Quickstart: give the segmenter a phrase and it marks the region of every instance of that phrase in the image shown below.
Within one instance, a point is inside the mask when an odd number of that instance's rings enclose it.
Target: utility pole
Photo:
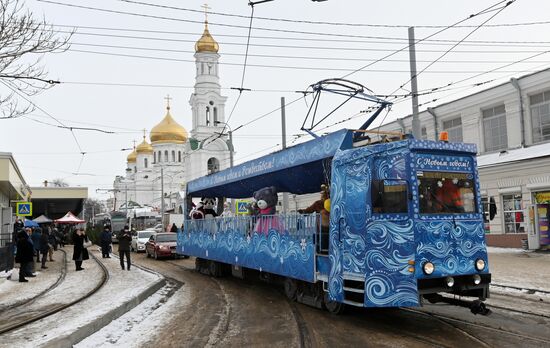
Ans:
[[[125,206],[126,218],[128,218],[128,191],[127,184],[125,184]]]
[[[165,209],[164,194],[164,180],[163,167],[161,167],[161,225],[162,223],[164,228],[164,213]]]
[[[413,136],[417,139],[421,139],[421,129],[419,117],[418,112],[418,95],[417,80],[416,61],[415,44],[414,27],[408,27],[409,48],[410,66],[411,83],[412,105],[413,112],[412,119],[412,126]]]
[[[233,152],[234,150],[232,136],[232,132],[230,129],[228,132],[229,137],[230,149],[230,167],[232,168],[234,164],[234,156]]]
[[[282,133],[282,146],[283,150],[286,149],[286,134],[285,103],[285,98],[281,96],[281,111]],[[285,215],[288,211],[288,192],[284,192],[283,195],[283,200],[282,204],[283,212]]]

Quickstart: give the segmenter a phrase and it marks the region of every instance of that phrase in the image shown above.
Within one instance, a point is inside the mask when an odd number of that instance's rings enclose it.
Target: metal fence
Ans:
[[[253,216],[219,217],[215,218],[195,220],[186,220],[184,229],[186,233],[208,233],[212,234],[216,233],[233,232],[241,233],[244,235],[250,235],[254,233],[265,234],[275,231],[281,234],[288,234],[297,238],[311,238],[315,240],[319,240],[320,230],[320,214],[294,214],[284,214]]]
[[[0,272],[12,269],[14,265],[13,255],[12,232],[12,212],[11,208],[0,208]]]

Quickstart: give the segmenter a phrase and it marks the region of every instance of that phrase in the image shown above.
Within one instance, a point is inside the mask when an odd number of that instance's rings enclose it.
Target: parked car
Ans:
[[[133,251],[140,252],[145,251],[145,244],[149,239],[152,236],[156,234],[156,232],[151,230],[146,230],[142,231],[137,231],[137,233],[136,234],[132,236],[131,247],[131,251]]]
[[[177,233],[167,232],[165,233],[158,233],[151,236],[145,245],[145,251],[147,257],[153,257],[157,259],[161,257],[170,257],[177,258],[176,249],[176,245]]]

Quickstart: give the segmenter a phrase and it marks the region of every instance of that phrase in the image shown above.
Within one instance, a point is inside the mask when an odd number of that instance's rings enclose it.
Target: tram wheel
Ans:
[[[335,301],[330,300],[329,297],[328,293],[325,293],[324,296],[323,300],[323,304],[326,309],[329,313],[337,315],[342,313],[344,311],[345,305],[342,303]]]
[[[221,266],[218,262],[212,261],[210,261],[209,264],[209,272],[211,276],[216,277],[220,277],[221,275]]]
[[[284,291],[287,298],[292,301],[296,301],[297,297],[297,284],[296,280],[289,278],[285,278],[284,283]]]

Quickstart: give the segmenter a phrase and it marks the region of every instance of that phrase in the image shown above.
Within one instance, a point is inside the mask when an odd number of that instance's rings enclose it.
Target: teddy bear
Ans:
[[[276,215],[276,207],[278,200],[276,187],[272,186],[270,187],[266,187],[254,192],[253,197],[259,210],[259,215],[257,216],[257,220],[254,231],[262,234],[267,235],[270,230],[276,230],[281,233],[285,230],[284,229],[280,219]]]
[[[216,198],[210,198],[202,197],[201,200],[191,212],[191,219],[207,219],[216,217],[218,215],[214,209],[216,205]]]

